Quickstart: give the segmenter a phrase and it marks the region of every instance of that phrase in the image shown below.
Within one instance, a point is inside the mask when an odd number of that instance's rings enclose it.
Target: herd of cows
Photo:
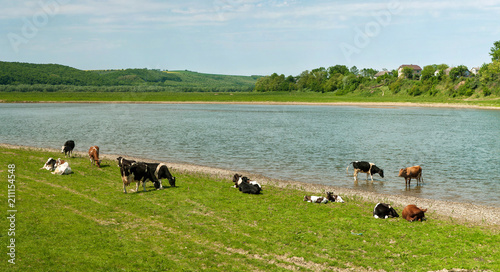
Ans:
[[[175,187],[176,179],[171,174],[166,165],[162,163],[153,163],[139,162],[132,160],[128,160],[122,157],[117,158],[123,184],[123,192],[127,194],[126,187],[135,181],[136,185],[136,192],[138,192],[141,181],[145,192],[147,180],[152,182],[157,190],[163,189],[162,179],[168,179],[170,186]],[[352,163],[354,171],[354,179],[356,182],[358,173],[367,173],[367,179],[370,177],[373,182],[373,174],[379,174],[383,179],[384,175],[384,171],[373,163],[362,161],[354,161],[347,166],[346,170],[347,174],[349,167]],[[234,188],[238,188],[242,193],[253,194],[260,194],[262,187],[259,183],[236,173],[233,177]],[[66,161],[59,159],[50,158],[42,168],[53,171],[56,174],[66,174],[71,173],[71,169]],[[400,216],[391,205],[384,203],[377,203],[374,208],[373,213],[373,217],[384,219],[398,217]],[[425,220],[425,213],[428,209],[421,209],[414,205],[407,205],[402,212],[402,217],[408,221],[420,221]],[[422,169],[419,165],[400,169],[398,176],[405,178],[405,183],[408,187],[413,177],[417,180],[417,184],[422,181]],[[326,192],[326,197],[320,196],[304,196],[304,201],[315,203],[344,202],[343,198],[330,192]],[[88,152],[91,164],[100,167],[99,150],[99,146],[91,146]],[[61,153],[71,157],[75,144],[73,140],[67,140],[61,149]]]

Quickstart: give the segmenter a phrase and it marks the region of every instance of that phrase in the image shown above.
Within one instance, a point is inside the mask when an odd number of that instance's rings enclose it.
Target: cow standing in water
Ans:
[[[346,173],[348,173],[348,169],[350,164],[352,164],[354,169],[354,180],[357,181],[357,177],[358,173],[366,173],[367,175],[367,181],[369,175],[373,183],[373,175],[377,173],[383,178],[384,176],[383,170],[378,167],[374,164],[369,162],[363,161],[354,161],[349,164],[346,169]]]
[[[404,177],[406,186],[410,186],[411,179],[414,178],[417,180],[417,186],[422,180],[422,169],[421,167],[417,165],[417,166],[408,167],[406,168],[400,169],[398,177]]]

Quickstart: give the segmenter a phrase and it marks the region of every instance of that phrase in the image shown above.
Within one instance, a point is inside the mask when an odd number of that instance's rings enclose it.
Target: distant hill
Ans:
[[[13,62],[0,62],[0,85],[15,85],[17,90],[20,85],[65,85],[64,91],[70,89],[66,86],[146,86],[150,89],[154,87],[155,91],[167,90],[190,91],[249,91],[253,89],[259,76],[243,76],[225,75],[207,74],[188,71],[165,71],[145,69],[101,70],[94,70],[86,71],[58,64],[37,64]],[[45,89],[41,87],[37,89]]]

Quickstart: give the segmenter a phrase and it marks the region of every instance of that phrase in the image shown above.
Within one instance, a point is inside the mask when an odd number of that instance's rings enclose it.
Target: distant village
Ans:
[[[422,68],[418,65],[410,64],[406,64],[399,66],[398,70],[397,68],[398,77],[402,77],[404,76],[404,72],[403,72],[406,67],[412,69],[414,75],[418,77],[420,77],[422,72]],[[469,77],[472,75],[476,75],[479,73],[480,67],[474,67],[469,70],[464,71],[463,77]],[[442,71],[438,69],[434,72],[434,76],[438,76],[440,73],[444,72],[444,76],[445,75],[449,76],[450,72],[454,67],[448,67]],[[383,76],[387,74],[392,76],[392,72],[391,72],[387,70],[382,70],[384,71],[380,71],[374,75],[375,79],[379,77]]]

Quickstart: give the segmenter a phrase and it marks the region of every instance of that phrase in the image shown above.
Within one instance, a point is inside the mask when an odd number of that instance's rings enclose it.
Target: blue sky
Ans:
[[[0,60],[36,63],[57,63],[81,69],[104,69],[143,68],[194,71],[208,73],[246,75],[268,75],[275,72],[287,75],[297,75],[306,70],[339,64],[351,67],[395,70],[402,64],[416,64],[421,66],[445,63],[451,66],[464,65],[470,68],[491,62],[489,52],[494,42],[500,40],[500,0],[413,1],[407,0],[361,1],[233,0],[192,0],[174,1],[142,0],[138,1],[128,0],[97,1],[91,0],[42,0],[12,1],[0,0],[2,8],[0,15]]]

